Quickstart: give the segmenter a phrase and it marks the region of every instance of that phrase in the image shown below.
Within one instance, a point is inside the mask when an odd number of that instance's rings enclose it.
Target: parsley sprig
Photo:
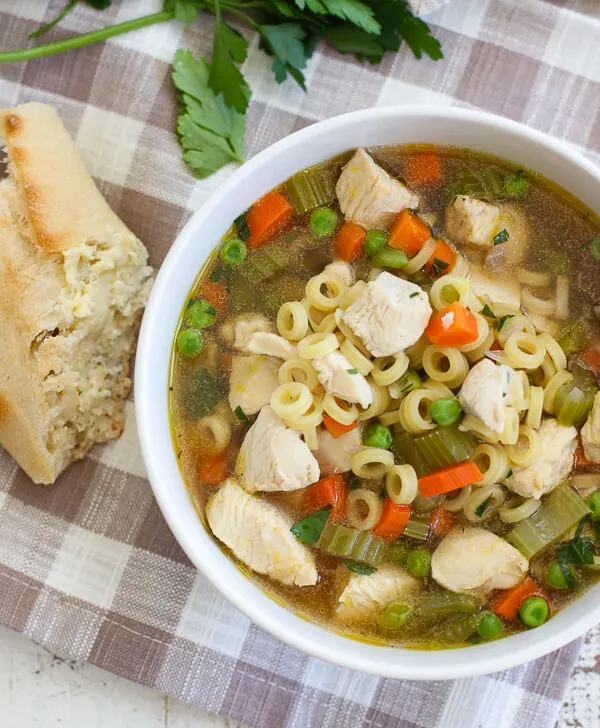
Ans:
[[[444,57],[440,45],[425,22],[413,15],[406,0],[164,0],[162,11],[69,38],[14,51],[0,52],[0,62],[15,62],[47,56],[85,46],[145,27],[175,20],[186,23],[195,23],[201,12],[213,14],[216,20],[211,60],[194,58],[189,51],[179,50],[175,53],[173,79],[181,104],[177,128],[184,159],[198,178],[206,178],[229,162],[242,162],[245,130],[245,117],[252,91],[240,69],[247,56],[248,41],[229,21],[234,17],[258,33],[260,49],[273,59],[272,69],[276,82],[281,83],[290,77],[306,91],[305,69],[318,41],[323,39],[341,53],[353,54],[360,60],[375,64],[380,63],[385,53],[398,51],[404,41],[417,59],[425,55],[436,61]],[[81,3],[101,11],[112,4],[111,0],[69,0],[54,20],[40,27],[31,37],[39,37],[52,29]]]

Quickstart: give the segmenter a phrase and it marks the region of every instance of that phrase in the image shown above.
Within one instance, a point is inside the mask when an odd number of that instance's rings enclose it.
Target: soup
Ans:
[[[505,161],[462,149],[424,146],[391,146],[351,152],[294,176],[237,218],[192,290],[175,337],[171,387],[172,425],[182,471],[203,522],[221,547],[262,589],[297,614],[355,638],[404,647],[447,648],[489,640],[539,626],[598,579],[600,529],[600,336],[597,304],[600,300],[600,230],[596,219],[558,187]]]

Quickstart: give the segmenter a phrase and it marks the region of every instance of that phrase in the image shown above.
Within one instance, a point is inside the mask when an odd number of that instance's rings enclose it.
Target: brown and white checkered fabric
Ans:
[[[296,652],[255,627],[196,573],[166,527],[149,488],[139,453],[133,407],[127,403],[126,431],[120,440],[97,449],[48,488],[34,487],[4,452],[0,451],[0,621],[60,654],[87,661],[210,710],[262,728],[478,728],[551,727],[579,648],[577,643],[531,664],[485,678],[428,684],[391,681],[339,669]],[[252,37],[245,72],[255,93],[249,112],[246,152],[249,157],[287,134],[320,119],[358,108],[419,102],[480,108],[518,120],[561,138],[596,161],[600,160],[600,5],[595,0],[422,0],[421,7],[439,7],[427,18],[444,45],[444,62],[417,61],[405,50],[385,58],[381,66],[361,65],[322,46],[309,63],[307,96],[292,83],[276,86],[267,60]],[[234,169],[232,165],[205,182],[195,181],[183,164],[174,134],[176,108],[168,64],[178,46],[206,54],[211,46],[213,20],[205,18],[190,28],[176,23],[152,28],[99,45],[21,65],[0,65],[0,108],[34,100],[55,104],[108,202],[149,247],[152,263],[158,267],[185,220]],[[65,4],[57,0],[0,0],[0,49],[26,46],[28,34]],[[101,15],[81,4],[52,35],[57,38],[159,9],[160,0],[123,0]]]

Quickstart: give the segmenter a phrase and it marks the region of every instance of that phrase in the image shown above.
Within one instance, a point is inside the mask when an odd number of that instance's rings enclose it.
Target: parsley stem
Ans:
[[[173,19],[175,14],[171,11],[162,11],[125,22],[76,36],[63,40],[19,50],[0,52],[0,63],[16,62],[43,57],[82,47],[96,43],[118,35],[126,33],[156,24],[165,22]]]

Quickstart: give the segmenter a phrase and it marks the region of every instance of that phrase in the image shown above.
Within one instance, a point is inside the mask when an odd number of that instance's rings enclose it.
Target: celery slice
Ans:
[[[543,549],[560,538],[565,533],[589,513],[589,507],[571,486],[562,486],[553,491],[544,501],[537,511],[530,517],[520,522],[507,534],[506,539],[522,553],[525,557],[529,559]]]
[[[292,204],[297,214],[303,214],[321,206],[329,204],[335,197],[335,179],[333,170],[331,166],[317,165],[316,166],[303,170],[290,178],[285,184],[286,193]]]
[[[435,633],[435,639],[437,643],[444,646],[451,645],[456,645],[464,643],[470,638],[477,629],[477,622],[472,614],[467,616],[462,616],[445,623],[441,629]]]
[[[239,270],[239,276],[252,283],[261,283],[273,277],[290,265],[289,252],[284,245],[278,244],[273,244],[251,254],[246,260],[244,264]]]
[[[395,433],[392,449],[393,453],[404,462],[412,466],[415,470],[418,477],[421,477],[432,471],[428,464],[416,448],[414,442],[415,438],[405,431],[401,431]]]
[[[407,523],[402,533],[402,535],[413,539],[425,541],[428,537],[429,533],[429,522],[416,518],[410,518]]]
[[[327,523],[324,528],[316,545],[317,548],[331,555],[377,567],[385,559],[387,552],[387,543],[382,539],[367,531],[360,531],[351,527],[338,524]]]
[[[459,430],[458,424],[444,426],[414,438],[414,445],[423,459],[429,466],[429,470],[436,470],[463,462],[471,458],[476,446],[476,442],[470,434]]]
[[[556,395],[554,407],[554,413],[559,423],[564,426],[572,426],[580,427],[585,421],[594,403],[595,390],[581,388],[570,382],[560,387]]]

